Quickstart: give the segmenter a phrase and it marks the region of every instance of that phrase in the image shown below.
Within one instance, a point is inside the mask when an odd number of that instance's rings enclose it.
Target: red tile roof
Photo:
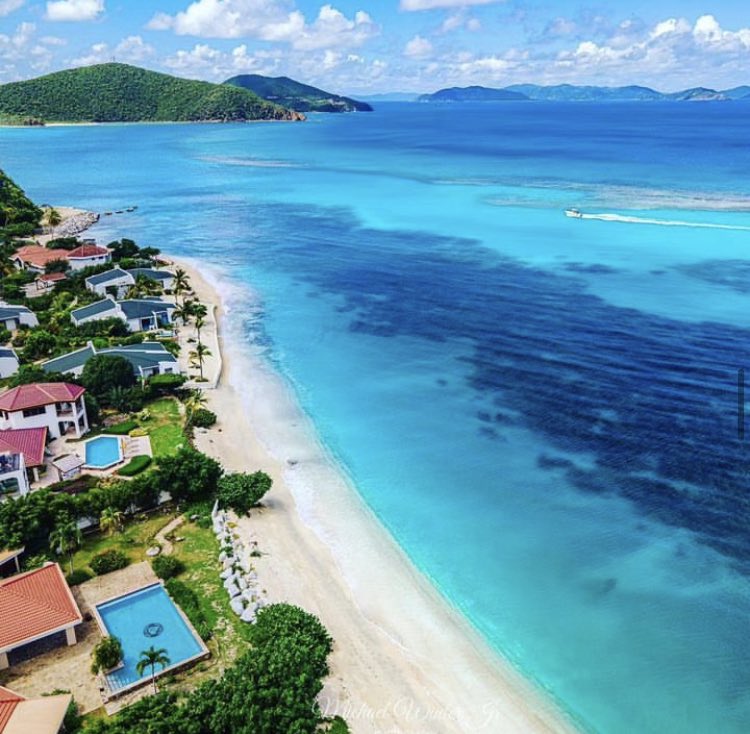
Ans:
[[[0,734],[3,732],[19,703],[25,700],[23,697],[6,688],[0,686]]]
[[[32,638],[43,636],[67,625],[76,624],[83,620],[58,563],[50,563],[38,569],[11,577],[0,581],[0,648],[12,649]]]
[[[66,273],[46,273],[41,275],[36,279],[41,281],[52,282],[61,281],[67,279]]]
[[[77,258],[84,258],[108,255],[110,251],[105,248],[94,245],[81,245],[68,253],[68,258],[76,259]]]
[[[50,262],[57,260],[67,260],[69,252],[62,249],[50,249],[37,245],[27,245],[18,249],[12,257],[21,259],[24,263],[40,267],[44,267]]]
[[[13,388],[0,395],[0,410],[12,412],[35,407],[40,407],[61,402],[72,402],[79,398],[85,391],[83,387],[68,383],[34,383]]]
[[[23,453],[26,468],[31,468],[43,465],[44,461],[44,454],[48,430],[46,426],[37,428],[23,429],[0,430],[0,452],[9,452],[14,454]]]

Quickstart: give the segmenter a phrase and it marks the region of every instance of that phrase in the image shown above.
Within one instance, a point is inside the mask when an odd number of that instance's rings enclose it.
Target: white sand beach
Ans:
[[[264,470],[272,476],[275,484],[263,508],[240,522],[242,534],[257,539],[263,556],[256,561],[259,578],[270,602],[292,602],[318,615],[335,640],[332,671],[320,701],[326,714],[342,714],[355,734],[385,733],[430,734],[476,732],[526,734],[576,731],[546,696],[493,652],[417,571],[316,442],[311,427],[281,380],[233,332],[213,276],[191,261],[178,258],[177,263],[188,271],[200,300],[216,304],[223,358],[223,375],[216,390],[207,390],[208,406],[219,415],[218,427],[196,435],[197,447],[220,460],[228,471]]]

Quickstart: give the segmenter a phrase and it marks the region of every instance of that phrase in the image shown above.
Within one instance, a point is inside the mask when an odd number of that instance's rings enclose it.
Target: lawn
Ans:
[[[173,398],[162,398],[148,405],[146,409],[150,417],[144,421],[140,421],[140,426],[148,431],[153,453],[155,459],[166,456],[175,454],[180,446],[187,445],[187,440],[183,430],[183,419],[178,401]]]
[[[153,543],[154,535],[172,519],[173,515],[172,510],[155,512],[144,520],[135,520],[128,522],[123,531],[109,536],[98,533],[84,537],[83,545],[73,556],[73,569],[84,569],[90,572],[89,564],[93,556],[113,548],[122,551],[134,563],[146,560],[145,552]],[[69,568],[67,557],[60,557],[60,562],[67,574]]]

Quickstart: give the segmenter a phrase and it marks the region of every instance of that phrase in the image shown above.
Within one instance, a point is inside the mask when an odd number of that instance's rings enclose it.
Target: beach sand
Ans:
[[[267,471],[275,482],[263,509],[240,521],[241,534],[257,539],[263,556],[256,563],[261,588],[267,592],[268,602],[292,602],[317,615],[336,641],[329,678],[320,699],[324,714],[344,716],[354,734],[533,733],[577,731],[545,695],[490,649],[478,635],[419,573],[313,439],[314,433],[280,378],[242,342],[242,335],[234,333],[218,292],[226,294],[223,280],[186,259],[176,261],[189,272],[195,291],[203,302],[216,304],[224,363],[218,388],[206,391],[209,406],[220,417],[216,428],[196,433],[196,447],[220,460],[228,471]]]

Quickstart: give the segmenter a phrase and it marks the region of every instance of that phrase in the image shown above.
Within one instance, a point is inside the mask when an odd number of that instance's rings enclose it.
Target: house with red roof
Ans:
[[[83,621],[81,613],[58,563],[47,563],[40,568],[0,580],[0,669],[9,668],[14,659],[25,659],[35,651],[32,646],[44,639],[48,643],[53,643],[52,637],[71,646],[77,643],[75,627]]]
[[[84,244],[66,253],[71,270],[82,270],[89,267],[102,265],[111,262],[111,253],[107,248],[101,247],[94,244]]]
[[[20,247],[11,257],[15,267],[21,270],[28,270],[39,273],[44,273],[47,265],[54,261],[63,261],[68,262],[69,251],[62,249],[49,249],[37,244]]]
[[[29,699],[0,685],[0,734],[59,734],[63,729],[64,720],[69,706],[72,700],[71,694],[63,694],[47,696],[36,699]]]
[[[69,434],[79,438],[89,430],[89,425],[84,400],[85,388],[69,383],[34,383],[13,388],[0,395],[0,431],[29,429],[34,428],[46,428],[50,439],[55,439]]]
[[[48,431],[46,427],[12,430],[0,430],[0,496],[17,493],[21,495],[29,494],[30,488],[28,472],[31,471],[35,480],[39,481],[39,470],[44,464],[45,449]]]

